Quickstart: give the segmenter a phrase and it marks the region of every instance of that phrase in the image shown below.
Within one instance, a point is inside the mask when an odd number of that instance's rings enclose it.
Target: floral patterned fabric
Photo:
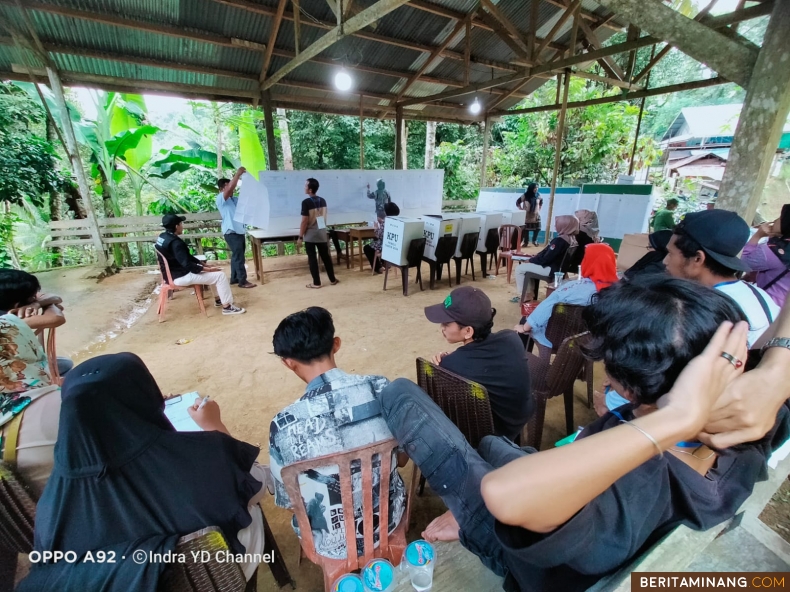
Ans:
[[[25,392],[33,388],[48,386],[52,384],[48,369],[46,353],[33,332],[24,321],[13,315],[8,314],[0,316],[0,395],[17,392]]]

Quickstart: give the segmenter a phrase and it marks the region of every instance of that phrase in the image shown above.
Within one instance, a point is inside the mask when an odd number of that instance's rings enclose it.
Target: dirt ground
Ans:
[[[414,358],[449,349],[437,326],[424,319],[423,307],[443,301],[449,290],[446,276],[434,291],[428,289],[428,266],[423,265],[424,291],[413,285],[408,299],[402,295],[400,277],[391,273],[387,292],[382,290],[383,276],[372,276],[366,261],[364,273],[357,268],[346,269],[345,262],[335,268],[341,284],[325,287],[318,291],[304,288],[309,278],[304,256],[265,260],[265,270],[285,267],[298,268],[266,274],[266,283],[251,290],[234,289],[236,303],[247,308],[247,314],[223,318],[218,308],[208,308],[208,318],[201,316],[194,297],[187,291],[178,292],[168,307],[166,322],[158,323],[155,303],[130,326],[126,327],[144,305],[159,277],[147,271],[126,271],[100,281],[83,278],[84,269],[40,274],[44,290],[63,295],[68,322],[58,333],[59,353],[72,355],[76,362],[104,353],[131,351],[143,358],[165,393],[197,391],[219,402],[224,422],[235,437],[261,446],[260,462],[268,463],[268,426],[275,413],[302,395],[305,385],[272,355],[272,333],[284,316],[314,304],[331,310],[342,345],[336,361],[347,372],[416,379]],[[321,570],[307,561],[298,566],[299,543],[288,523],[290,512],[275,507],[269,495],[264,505],[271,527],[300,590],[321,590]],[[504,273],[496,279],[487,279],[478,273],[475,285],[484,289],[496,307],[495,330],[510,328],[519,321],[518,305],[507,301],[515,294],[515,283],[507,284]],[[444,511],[442,501],[427,488],[424,495],[415,503],[409,536],[415,539],[429,521]],[[545,448],[565,435],[563,402],[558,398],[548,402],[543,444]],[[586,388],[578,381],[574,423],[581,426],[594,419],[594,412],[586,407]],[[259,590],[276,590],[271,574],[265,567],[259,571]],[[471,284],[471,276],[463,276],[462,284]],[[254,276],[251,260],[247,267]]]
[[[790,544],[790,478],[787,478],[773,496],[771,500],[759,516],[760,520],[782,537],[786,541]]]

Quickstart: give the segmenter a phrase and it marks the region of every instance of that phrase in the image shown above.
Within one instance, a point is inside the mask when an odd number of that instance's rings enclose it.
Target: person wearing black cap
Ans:
[[[430,322],[440,324],[443,336],[451,344],[460,343],[464,344],[453,352],[443,352],[433,357],[432,361],[439,366],[484,386],[488,392],[492,410],[495,433],[515,442],[534,410],[535,404],[531,393],[529,367],[523,355],[523,346],[517,334],[508,330],[491,333],[495,312],[488,297],[482,290],[469,286],[463,286],[452,291],[442,303],[425,308],[425,315]]]
[[[780,309],[765,291],[736,277],[736,273],[752,271],[738,256],[750,238],[749,225],[734,212],[714,209],[687,214],[676,227],[667,247],[668,253],[664,261],[668,273],[673,276],[692,280],[725,293],[739,305],[749,322],[748,343],[750,348],[778,316]]]
[[[162,254],[167,261],[174,284],[179,286],[202,285],[215,285],[218,296],[215,300],[215,306],[222,307],[222,315],[234,315],[246,312],[244,308],[233,306],[233,297],[227,275],[218,267],[212,267],[207,265],[191,255],[186,244],[180,237],[183,231],[183,224],[185,217],[172,214],[165,214],[162,219],[162,225],[166,231],[160,234],[155,244],[155,248]],[[164,278],[166,276],[165,268],[159,263]]]

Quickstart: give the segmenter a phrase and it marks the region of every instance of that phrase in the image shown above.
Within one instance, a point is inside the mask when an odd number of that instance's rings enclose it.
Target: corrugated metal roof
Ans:
[[[123,85],[161,89],[172,83],[179,92],[210,96],[256,94],[256,80],[263,62],[262,45],[268,43],[277,0],[247,0],[234,7],[231,0],[36,0],[28,12],[41,40],[53,54],[55,62],[68,80]],[[272,89],[276,96],[315,102],[330,109],[346,100],[331,89],[335,70],[344,64],[353,66],[358,64],[406,73],[418,70],[430,54],[410,45],[433,49],[442,43],[455,26],[456,20],[406,4],[355,35],[342,38],[319,56],[320,61],[334,60],[337,66],[309,61],[296,68]],[[325,0],[302,0],[300,45],[303,49],[322,37],[336,20]],[[482,27],[473,27],[470,45],[473,59],[507,64],[518,57],[496,34]],[[384,96],[398,94],[406,79],[368,72],[354,71],[354,91]],[[531,0],[498,0],[497,7],[526,38],[531,28]],[[463,60],[442,56],[425,71],[427,77],[463,82],[466,67]],[[425,106],[411,106],[410,112],[418,111],[467,120],[471,118],[465,109],[452,109],[452,104],[465,105],[473,100],[469,94]],[[565,10],[555,3],[543,0],[538,13],[540,30],[544,35]],[[6,37],[4,45],[0,44],[0,73],[7,76],[24,77],[10,71],[21,59]],[[287,18],[282,21],[275,44],[276,51],[295,52],[294,23]],[[471,83],[507,75],[508,71],[473,62],[468,69]],[[404,97],[430,96],[448,89],[443,85],[419,80],[408,89]],[[437,6],[464,15],[477,6],[477,0],[429,0]],[[16,8],[3,4],[0,14],[20,28],[24,25]],[[94,19],[57,14],[59,8],[82,11],[99,16]],[[280,70],[291,58],[273,55],[269,72]],[[594,0],[583,0],[584,10],[601,15],[606,13]],[[463,56],[465,41],[461,33],[449,49]],[[132,27],[105,22],[114,18],[132,19]],[[371,5],[373,0],[356,0],[355,13]],[[567,36],[573,21],[569,20],[557,36],[557,40]],[[536,79],[521,91],[529,92],[544,83]],[[612,34],[611,28],[601,28],[598,33],[602,41]],[[522,100],[517,96],[499,106],[506,109]],[[485,103],[497,95],[486,91],[478,94]],[[167,34],[161,27],[182,31],[184,36]],[[242,6],[257,5],[268,15]],[[254,44],[245,48],[228,45],[246,42]],[[311,26],[315,19],[325,24],[321,27]],[[357,95],[349,95],[349,102],[357,101]],[[326,87],[318,91],[305,85]]]

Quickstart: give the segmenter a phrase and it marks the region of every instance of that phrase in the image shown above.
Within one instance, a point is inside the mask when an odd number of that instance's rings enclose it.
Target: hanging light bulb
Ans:
[[[475,101],[471,104],[469,108],[471,113],[475,115],[479,114],[481,111],[482,107],[477,97],[475,97]]]
[[[352,78],[345,69],[341,69],[335,76],[335,85],[337,89],[343,91],[347,91],[351,88],[352,84]]]

